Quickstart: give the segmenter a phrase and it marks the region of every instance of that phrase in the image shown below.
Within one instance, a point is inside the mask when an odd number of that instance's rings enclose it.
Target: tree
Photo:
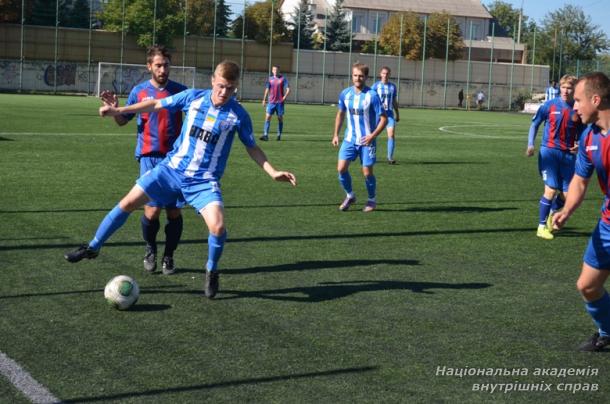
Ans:
[[[0,23],[21,23],[21,12],[22,14],[21,5],[22,4],[21,0],[0,0]],[[27,8],[26,10],[26,15],[29,15]]]
[[[172,38],[183,32],[184,16],[184,2],[180,0],[171,0],[157,1],[156,19],[154,19],[154,0],[110,0],[100,15],[105,29],[115,32],[120,32],[125,27],[126,33],[136,35],[138,45],[145,47],[152,45],[154,35],[154,43],[170,45]],[[125,8],[125,19],[123,22],[123,4]]]
[[[517,38],[519,27],[519,15],[521,14],[521,10],[513,7],[513,6],[503,1],[496,0],[487,6],[489,13],[493,16],[496,22],[495,36],[505,36]],[[521,25],[522,29],[528,25],[528,17],[525,15],[521,15]]]
[[[214,12],[216,9],[216,36],[221,37],[228,36],[229,28],[231,9],[224,0],[193,0],[189,0],[187,14],[187,28],[190,34],[206,36],[214,36]]]
[[[402,41],[402,56],[410,60],[416,60],[421,58],[423,29],[423,22],[414,12],[407,12],[406,13],[396,14],[392,15],[382,29],[380,33],[378,46],[387,54],[398,55],[401,48]],[[401,27],[401,16],[402,18],[402,39],[400,35]]]
[[[348,51],[352,37],[351,26],[346,20],[345,12],[342,6],[344,0],[337,0],[331,10],[331,12],[327,17],[326,22],[326,49],[336,51]]]
[[[448,22],[449,20],[449,45],[448,60],[454,60],[460,57],[462,53],[463,41],[459,27],[451,15],[445,12],[440,13],[430,13],[428,20],[426,39],[426,57],[428,57],[444,59],[446,55]]]
[[[561,64],[563,69],[569,64],[575,64],[577,60],[590,60],[595,59],[597,54],[610,49],[610,42],[600,27],[592,23],[591,18],[585,15],[582,9],[577,6],[567,5],[562,8],[547,14],[542,22],[542,26],[536,41],[536,63],[545,63],[553,66]],[[555,79],[559,78],[565,71],[554,70]]]
[[[67,12],[65,19],[66,23],[65,26],[77,28],[89,28],[90,14],[89,0],[73,0],[71,6]]]
[[[315,25],[313,21],[313,16],[310,9],[308,0],[301,0],[298,6],[296,6],[292,14],[294,22],[291,22],[287,24],[292,29],[292,37],[294,48],[308,49],[312,49],[314,45],[314,41],[313,37],[315,32]]]
[[[268,43],[270,39],[270,31],[272,0],[267,0],[263,2],[260,2],[247,6],[245,10],[245,38],[252,39],[262,43]],[[276,43],[280,41],[284,41],[289,39],[289,34],[285,24],[279,6],[273,5],[273,34],[272,43]],[[235,36],[241,37],[244,22],[242,15],[233,22],[232,31]]]

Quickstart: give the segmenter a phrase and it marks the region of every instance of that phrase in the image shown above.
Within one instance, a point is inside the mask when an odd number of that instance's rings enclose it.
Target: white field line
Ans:
[[[25,370],[17,363],[0,351],[0,374],[5,377],[33,403],[60,403],[62,402],[43,386],[39,383]]]
[[[477,128],[483,128],[490,127],[488,128],[515,127],[522,127],[522,125],[512,124],[514,125],[507,125],[487,123],[466,123],[468,124],[450,125],[439,127],[439,131],[449,134],[469,137],[491,139],[516,140],[522,141],[527,138],[527,129],[525,129],[523,138],[513,136],[491,135],[482,134],[478,131],[476,133],[459,130],[461,128],[466,128],[470,129]]]

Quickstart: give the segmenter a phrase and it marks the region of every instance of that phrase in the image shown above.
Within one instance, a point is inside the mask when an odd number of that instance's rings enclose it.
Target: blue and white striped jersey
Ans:
[[[378,81],[372,86],[372,90],[376,92],[380,98],[385,111],[393,112],[394,101],[397,96],[397,89],[394,83],[389,82],[385,85],[382,81]]]
[[[253,147],[255,143],[251,119],[243,107],[233,97],[225,105],[215,108],[211,100],[212,91],[191,89],[166,98],[161,101],[162,106],[170,110],[183,110],[186,114],[180,135],[163,163],[185,176],[200,179],[219,180],[224,172],[236,131],[240,140],[246,147]]]
[[[365,137],[375,130],[379,122],[381,115],[386,115],[381,103],[379,96],[370,88],[365,86],[359,94],[353,86],[342,91],[339,96],[338,105],[339,110],[347,113],[346,119],[347,123],[344,135],[344,141],[360,145]]]

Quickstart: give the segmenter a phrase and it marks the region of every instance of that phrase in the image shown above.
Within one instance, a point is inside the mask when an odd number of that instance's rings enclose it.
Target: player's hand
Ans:
[[[535,146],[528,146],[528,147],[526,151],[526,156],[530,157],[534,155],[535,148],[533,147]]]
[[[365,136],[362,142],[362,145],[367,146],[368,146],[371,144],[375,137],[371,134],[370,134],[366,136]]]
[[[399,122],[400,121],[400,117],[397,115],[395,118],[395,122]]]
[[[331,141],[331,142],[334,147],[338,147],[339,143],[339,139],[338,135],[334,135]]]
[[[265,106],[265,100],[262,100],[262,105]]]
[[[115,107],[114,107],[110,105],[103,105],[103,106],[99,108],[99,113],[100,117],[114,116],[119,114]]]
[[[567,221],[569,217],[568,213],[563,210],[554,213],[552,219],[552,226],[554,230],[558,230],[562,228],[565,224]]]
[[[579,147],[578,143],[575,143],[574,146],[569,149],[569,152],[572,154],[577,154],[578,152]]]
[[[285,182],[289,182],[292,186],[296,186],[297,184],[296,177],[292,173],[284,171],[276,171],[272,177],[275,181]]]
[[[104,104],[105,105],[113,106],[114,107],[118,107],[118,96],[113,92],[108,90],[104,90],[100,95],[100,98]]]

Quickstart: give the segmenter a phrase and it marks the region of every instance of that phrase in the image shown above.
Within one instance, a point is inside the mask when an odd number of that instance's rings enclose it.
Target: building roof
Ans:
[[[344,0],[343,7],[350,9],[361,9],[391,11],[412,11],[418,14],[429,14],[435,12],[445,11],[454,16],[471,17],[489,19],[493,18],[479,0],[377,0],[373,1],[369,0]]]

